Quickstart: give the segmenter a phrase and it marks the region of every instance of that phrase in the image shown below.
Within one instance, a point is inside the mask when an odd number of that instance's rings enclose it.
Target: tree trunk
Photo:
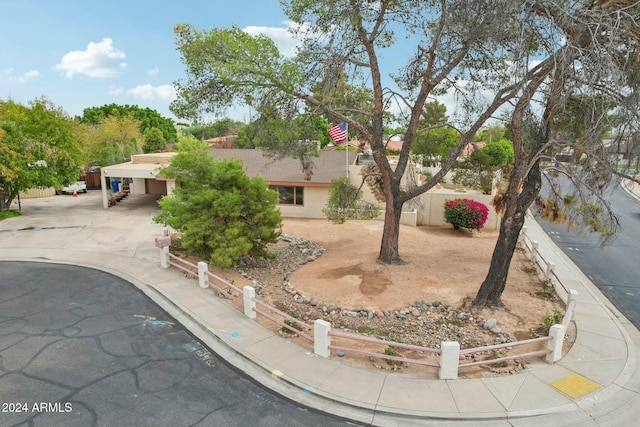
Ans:
[[[383,233],[379,257],[377,262],[388,264],[393,264],[400,265],[406,263],[400,258],[399,251],[399,231],[403,202],[398,202],[399,197],[391,198],[387,197]]]
[[[4,183],[0,188],[0,211],[5,211],[10,209],[11,204],[17,193],[13,191],[11,185]]]
[[[504,291],[512,257],[515,250],[520,232],[524,224],[526,211],[539,193],[541,185],[541,174],[539,161],[536,161],[526,177],[522,191],[518,195],[514,190],[521,177],[520,168],[514,169],[510,178],[510,187],[507,191],[507,197],[505,213],[502,219],[498,238],[493,252],[489,270],[475,298],[475,306],[481,308],[488,304],[492,306],[501,305],[501,296]],[[509,198],[509,194],[515,194]]]
[[[551,93],[542,117],[541,125],[536,128],[529,121],[530,104],[532,96],[547,77],[547,73],[552,71],[553,58],[548,58],[545,62],[548,70],[535,76],[523,90],[523,94],[516,104],[511,122],[512,126],[513,142],[515,160],[509,179],[509,184],[505,193],[506,201],[498,239],[493,253],[489,270],[475,298],[475,307],[482,308],[487,302],[493,306],[501,304],[501,296],[505,288],[510,265],[517,243],[518,237],[524,223],[526,211],[539,193],[542,179],[539,154],[551,138],[551,125],[562,87],[562,79],[554,80]]]
[[[516,213],[516,215],[509,217],[503,216],[498,239],[494,248],[488,273],[479,290],[475,298],[475,305],[480,308],[484,307],[488,302],[490,306],[496,306],[501,304],[501,295],[504,290],[513,254],[515,250],[520,232],[524,224],[524,213]]]

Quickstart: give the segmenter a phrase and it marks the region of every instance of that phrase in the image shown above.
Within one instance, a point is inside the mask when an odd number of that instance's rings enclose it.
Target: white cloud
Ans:
[[[158,74],[159,72],[159,70],[157,66],[152,69],[148,71],[148,73],[150,76],[154,76]]]
[[[18,77],[17,80],[20,83],[25,83],[29,80],[36,78],[41,77],[41,74],[36,70],[31,70],[21,76]]]
[[[65,72],[66,77],[71,78],[76,74],[83,74],[90,77],[101,78],[107,78],[116,76],[121,71],[127,67],[126,63],[121,61],[127,57],[124,52],[114,48],[112,38],[105,38],[99,43],[90,42],[85,51],[70,51],[63,56],[60,63],[55,65],[54,69],[61,70]]]
[[[296,48],[299,44],[299,41],[297,41],[289,30],[294,25],[291,21],[286,21],[287,28],[259,26],[247,26],[242,30],[253,36],[259,35],[263,35],[272,39],[278,48],[281,55],[285,57],[293,57],[296,53]]]
[[[111,85],[107,93],[110,95],[121,95],[124,91],[125,90],[121,87],[117,87],[116,85]]]
[[[171,85],[154,86],[147,84],[143,85],[140,85],[127,91],[126,94],[133,97],[138,99],[151,100],[159,99],[166,100],[171,100],[175,99],[176,95],[174,87]]]
[[[19,76],[13,76],[13,69],[9,68],[2,70],[2,75],[6,77],[8,81],[23,84],[32,79],[41,77],[42,76],[40,72],[36,70],[31,70]]]

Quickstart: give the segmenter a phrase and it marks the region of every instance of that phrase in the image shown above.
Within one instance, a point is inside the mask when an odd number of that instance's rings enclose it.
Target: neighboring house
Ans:
[[[460,155],[464,157],[468,157],[477,149],[483,148],[486,144],[486,142],[473,142],[466,144],[463,148]]]
[[[348,141],[349,146],[356,148],[365,153],[371,151],[371,147],[369,142],[365,140],[354,140],[356,139]],[[401,150],[403,145],[403,141],[395,138],[393,138],[386,142],[385,146],[386,150],[397,151]],[[326,147],[331,147],[334,145],[332,144]],[[344,146],[344,143],[337,144]]]
[[[402,149],[403,145],[403,141],[401,140],[396,139],[392,139],[387,142],[385,146],[387,150],[395,151],[399,151]]]
[[[227,135],[211,138],[204,141],[209,144],[210,147],[229,149],[234,147],[235,140],[238,138],[238,135]]]

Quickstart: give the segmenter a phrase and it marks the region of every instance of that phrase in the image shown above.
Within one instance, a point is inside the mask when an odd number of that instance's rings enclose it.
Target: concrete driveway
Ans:
[[[71,249],[79,251],[107,253],[144,259],[154,262],[159,259],[153,244],[153,237],[161,234],[162,226],[153,222],[151,218],[154,213],[159,211],[157,203],[158,196],[152,195],[130,196],[107,210],[102,207],[100,194],[97,190],[76,196],[62,195],[44,198],[22,200],[22,216],[0,222],[0,247],[13,249],[31,248]]]

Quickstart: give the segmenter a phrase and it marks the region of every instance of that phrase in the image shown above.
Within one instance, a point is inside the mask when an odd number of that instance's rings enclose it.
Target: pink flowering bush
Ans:
[[[481,230],[487,220],[489,211],[486,205],[480,202],[470,199],[465,198],[445,201],[444,208],[445,209],[444,216],[445,220],[452,225],[456,229],[463,228]]]

